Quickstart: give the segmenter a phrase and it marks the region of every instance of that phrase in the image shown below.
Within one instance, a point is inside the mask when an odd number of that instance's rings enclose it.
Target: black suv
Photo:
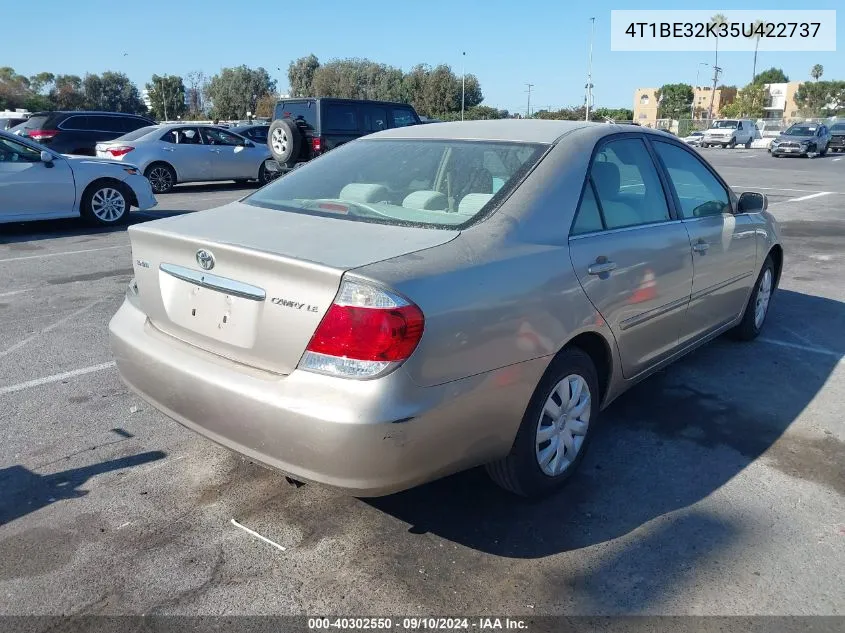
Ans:
[[[273,120],[269,130],[267,144],[274,158],[283,168],[291,168],[299,163],[306,162],[333,148],[365,135],[387,129],[421,124],[420,119],[413,107],[405,104],[387,102],[330,98],[293,98],[278,102],[275,108]]]
[[[33,113],[27,121],[15,127],[12,131],[27,137],[59,153],[96,156],[95,146],[99,142],[113,140],[127,133],[146,126],[156,125],[154,121],[144,117],[132,114],[90,111],[46,111]]]

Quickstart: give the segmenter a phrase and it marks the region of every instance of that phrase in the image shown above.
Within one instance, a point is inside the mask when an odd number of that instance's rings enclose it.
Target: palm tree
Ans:
[[[752,32],[748,37],[755,39],[754,60],[753,65],[752,84],[756,79],[756,69],[758,49],[764,22],[759,19],[754,21]]]
[[[823,66],[820,64],[815,64],[811,69],[810,73],[812,77],[817,82],[823,74]]]
[[[715,62],[714,65],[714,83],[713,90],[711,94],[711,102],[707,117],[712,119],[713,113],[713,108],[715,96],[715,90],[718,73],[718,34],[716,34]],[[710,22],[712,24],[717,28],[721,25],[726,23],[727,21],[726,17],[722,14],[717,14],[711,17]]]

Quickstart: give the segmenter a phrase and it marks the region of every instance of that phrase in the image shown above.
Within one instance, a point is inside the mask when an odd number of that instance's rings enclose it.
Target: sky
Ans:
[[[633,108],[633,89],[680,82],[694,84],[700,68],[702,77],[708,70],[698,63],[713,63],[713,52],[614,52],[610,50],[610,9],[684,9],[679,1],[584,0],[535,0],[528,2],[489,0],[365,3],[331,0],[250,3],[249,9],[236,9],[233,0],[149,0],[141,4],[99,0],[40,0],[34,9],[21,2],[4,7],[0,62],[27,76],[41,71],[81,75],[109,70],[125,72],[141,89],[153,73],[183,75],[198,69],[210,76],[227,66],[265,67],[283,91],[287,86],[287,66],[293,59],[313,53],[323,62],[336,58],[360,57],[410,70],[416,63],[449,64],[458,75],[464,70],[479,77],[486,105],[525,113],[530,82],[532,110],[584,104],[591,17],[596,17],[593,62],[594,106]],[[696,8],[713,8],[713,14],[732,9],[837,9],[838,52],[759,52],[758,71],[773,66],[781,67],[792,80],[808,80],[810,67],[818,62],[824,66],[824,79],[845,79],[845,4],[840,0],[812,0],[811,5],[782,0],[724,0]],[[721,52],[718,63],[724,70],[720,83],[742,87],[751,80],[753,55],[749,52]],[[38,28],[28,28],[35,17]]]

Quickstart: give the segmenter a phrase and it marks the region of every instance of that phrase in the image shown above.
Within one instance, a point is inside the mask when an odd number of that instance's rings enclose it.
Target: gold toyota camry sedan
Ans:
[[[216,442],[297,479],[339,487],[359,496],[385,495],[484,463],[496,483],[519,495],[542,495],[560,486],[579,467],[600,411],[635,382],[724,332],[744,341],[755,338],[762,329],[784,263],[778,227],[761,193],[736,194],[700,155],[670,134],[629,126],[559,121],[505,120],[446,123],[386,130],[341,146],[236,202],[216,209],[136,225],[129,228],[135,277],[110,325],[111,343],[123,379],[140,396],[178,422]]]

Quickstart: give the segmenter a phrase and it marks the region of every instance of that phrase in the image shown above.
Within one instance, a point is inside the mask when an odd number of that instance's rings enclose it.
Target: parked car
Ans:
[[[701,147],[708,147],[717,146],[731,148],[741,145],[750,148],[753,140],[759,137],[759,133],[754,122],[747,119],[727,119],[714,121],[709,129],[705,131],[701,143]]]
[[[127,221],[132,206],[142,210],[149,209],[157,204],[148,181],[133,164],[75,156],[65,156],[23,137],[0,131],[0,189],[2,200],[0,207],[0,223],[41,220],[82,216],[88,222],[99,225],[112,225]]]
[[[829,129],[830,135],[829,150],[833,152],[841,152],[845,151],[845,122],[841,123],[834,123]]]
[[[797,155],[807,157],[811,155],[825,156],[832,137],[826,125],[817,123],[796,123],[791,126],[772,141],[769,150],[773,157],[778,157],[788,155]]]
[[[568,121],[494,120],[392,129],[351,142],[293,171],[240,201],[212,210],[135,225],[129,230],[136,276],[110,326],[111,343],[122,378],[147,401],[187,427],[297,479],[332,485],[366,496],[390,493],[484,463],[496,483],[517,494],[536,495],[555,489],[577,470],[601,410],[637,381],[726,331],[746,341],[760,334],[783,265],[779,230],[764,194],[747,192],[739,196],[698,153],[670,134],[637,127]]]
[[[359,137],[386,129],[417,125],[422,122],[412,106],[398,103],[330,98],[301,98],[281,100],[274,109],[274,119],[270,126],[268,145],[273,156],[282,168],[290,169]]]
[[[6,110],[0,112],[0,131],[8,130],[26,121],[29,117],[31,113],[24,110]]]
[[[161,194],[170,192],[176,184],[188,182],[233,180],[237,182],[256,180],[263,185],[273,178],[278,169],[265,145],[259,145],[248,139],[216,126],[191,124],[155,125],[139,129],[110,142],[96,144],[97,157],[128,161],[139,166],[143,174],[150,180],[154,193]]]
[[[692,131],[690,134],[682,139],[686,144],[693,146],[699,146],[704,136],[704,132],[700,131]]]
[[[42,144],[59,153],[91,156],[95,156],[95,147],[98,142],[108,141],[145,126],[154,125],[154,121],[142,116],[122,113],[87,111],[50,111],[33,113],[28,120],[15,127],[12,131]]]
[[[247,124],[228,128],[229,131],[249,139],[257,144],[266,145],[267,143],[270,124],[257,124],[259,125]]]

